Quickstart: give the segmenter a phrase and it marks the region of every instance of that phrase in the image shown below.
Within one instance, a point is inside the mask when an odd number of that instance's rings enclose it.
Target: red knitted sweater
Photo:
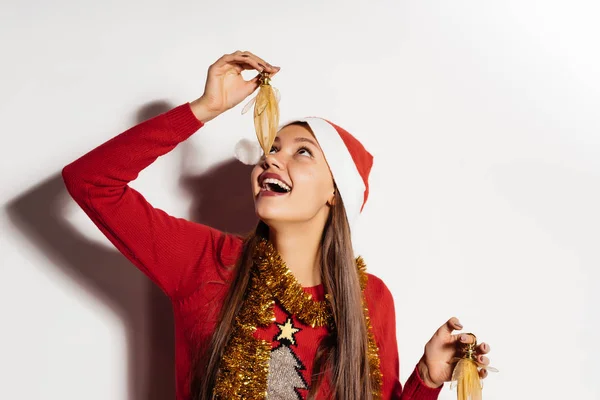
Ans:
[[[63,169],[63,178],[70,194],[79,205],[117,249],[166,293],[171,300],[174,312],[176,340],[176,399],[189,400],[189,373],[193,349],[209,341],[227,290],[227,283],[230,273],[228,267],[235,263],[241,252],[242,238],[206,226],[171,216],[148,203],[140,193],[128,186],[142,170],[185,140],[204,125],[192,113],[188,102],[163,114],[136,125],[89,152]],[[279,394],[275,398],[304,398],[308,392],[313,359],[319,342],[327,332],[325,328],[310,328],[275,304],[276,321],[270,326],[256,332],[257,337],[273,343],[268,378],[275,383],[271,389]],[[440,389],[427,388],[415,369],[403,388],[399,381],[399,363],[396,338],[394,305],[391,293],[382,281],[369,274],[366,294],[374,335],[379,348],[384,399],[437,399]],[[316,300],[324,300],[323,286],[304,288]],[[324,387],[322,397],[326,397],[328,387]]]

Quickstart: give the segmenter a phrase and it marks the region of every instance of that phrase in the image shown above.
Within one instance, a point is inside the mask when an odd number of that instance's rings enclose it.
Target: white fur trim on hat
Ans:
[[[260,145],[257,141],[252,141],[248,139],[241,139],[236,145],[234,151],[235,158],[241,162],[247,165],[253,165],[257,164],[262,156],[263,151]]]

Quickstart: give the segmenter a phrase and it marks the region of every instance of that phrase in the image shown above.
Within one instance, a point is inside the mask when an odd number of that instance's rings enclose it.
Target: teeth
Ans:
[[[286,184],[283,182],[277,179],[272,178],[268,178],[263,180],[263,186],[264,188],[266,184],[275,184],[282,188],[288,192],[291,191],[291,187]]]

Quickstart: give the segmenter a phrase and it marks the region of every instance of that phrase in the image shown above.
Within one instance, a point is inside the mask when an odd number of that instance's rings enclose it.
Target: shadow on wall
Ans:
[[[173,315],[168,297],[116,250],[113,250],[89,240],[69,224],[64,217],[64,212],[72,201],[64,186],[61,175],[57,174],[21,195],[9,204],[7,210],[12,222],[47,258],[50,264],[75,281],[109,307],[121,318],[126,329],[128,354],[129,400],[162,400],[175,397]],[[249,181],[250,167],[233,160],[215,167],[201,176],[189,176],[182,178],[181,183],[193,198],[193,205],[190,211],[190,219],[228,232],[245,234],[252,229],[256,221],[254,214]],[[171,109],[172,105],[158,100],[142,107],[137,114],[138,123]],[[93,360],[85,367],[93,370]]]

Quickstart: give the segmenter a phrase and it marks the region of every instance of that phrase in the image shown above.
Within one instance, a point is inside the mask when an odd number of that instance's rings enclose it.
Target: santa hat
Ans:
[[[369,192],[368,178],[373,164],[373,157],[358,140],[347,131],[339,126],[325,119],[317,117],[309,117],[289,121],[281,125],[278,130],[295,122],[305,122],[310,127],[322,150],[344,204],[349,224],[351,228],[357,220],[367,200]],[[260,158],[262,151],[256,142],[241,141],[236,148],[236,158],[246,164],[256,164]]]

